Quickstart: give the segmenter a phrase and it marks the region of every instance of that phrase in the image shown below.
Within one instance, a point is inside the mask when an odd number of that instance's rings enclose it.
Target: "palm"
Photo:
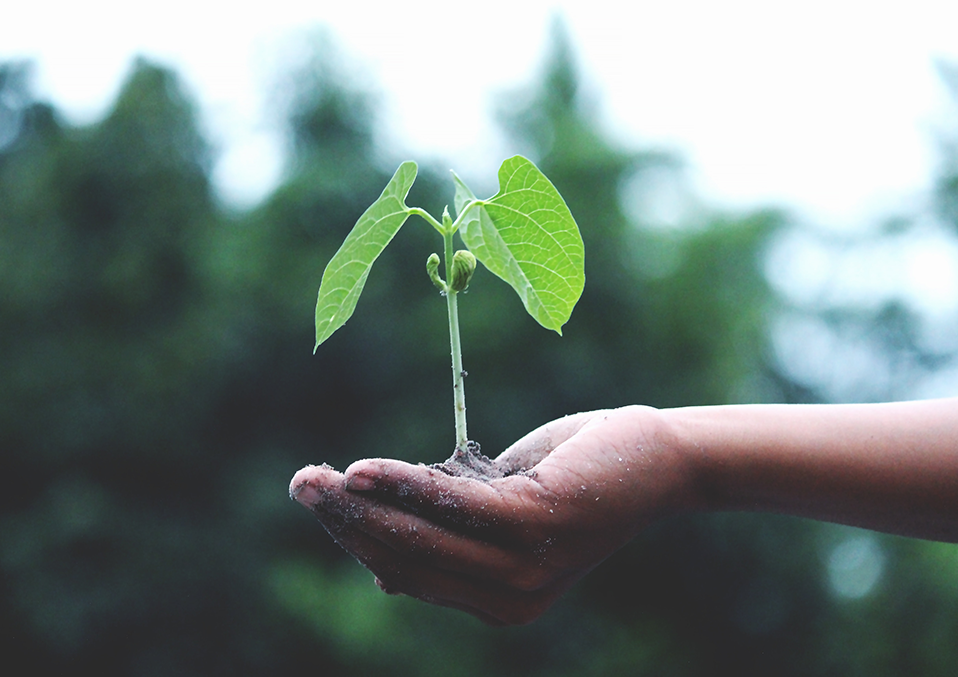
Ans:
[[[292,494],[315,513],[336,540],[375,573],[385,591],[405,593],[438,604],[460,608],[492,624],[526,622],[538,616],[574,582],[626,542],[668,504],[672,473],[661,471],[665,457],[655,442],[654,425],[637,427],[634,409],[628,417],[614,411],[591,412],[561,419],[541,427],[505,451],[496,461],[510,476],[488,482],[446,475],[438,470],[382,458],[355,462],[344,475],[325,467],[304,469],[293,479]]]

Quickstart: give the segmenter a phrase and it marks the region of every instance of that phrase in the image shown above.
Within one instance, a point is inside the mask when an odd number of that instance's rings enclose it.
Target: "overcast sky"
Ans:
[[[264,92],[300,32],[326,25],[371,86],[381,89],[386,130],[405,155],[418,160],[441,158],[463,174],[499,162],[489,114],[496,93],[528,83],[542,61],[551,17],[557,11],[564,17],[587,79],[610,129],[627,145],[673,147],[687,158],[697,190],[718,205],[749,206],[769,202],[791,206],[810,219],[835,227],[853,227],[922,197],[935,166],[935,130],[957,120],[935,70],[936,58],[958,63],[958,1],[916,0],[897,3],[806,0],[798,4],[743,0],[644,2],[514,0],[454,3],[271,0],[268,4],[171,0],[153,4],[88,0],[81,2],[22,2],[0,13],[0,59],[29,58],[36,62],[36,88],[78,123],[93,120],[105,110],[136,53],[175,67],[198,96],[210,134],[222,151],[215,178],[225,196],[240,204],[251,204],[274,184],[282,162],[277,137],[265,114]]]

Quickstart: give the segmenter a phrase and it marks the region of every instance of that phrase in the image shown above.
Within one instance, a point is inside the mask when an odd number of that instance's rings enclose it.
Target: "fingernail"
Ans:
[[[347,478],[345,485],[347,490],[360,492],[373,490],[375,487],[375,481],[371,478],[360,475],[354,475]]]
[[[320,494],[316,487],[306,482],[304,482],[294,487],[290,492],[290,497],[302,505],[308,508],[320,502],[321,498]]]

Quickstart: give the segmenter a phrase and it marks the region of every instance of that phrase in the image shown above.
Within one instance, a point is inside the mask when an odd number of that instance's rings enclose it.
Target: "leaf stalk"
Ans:
[[[422,208],[414,207],[407,207],[405,212],[409,215],[416,215],[422,218],[441,234],[445,235],[446,228],[430,214]]]

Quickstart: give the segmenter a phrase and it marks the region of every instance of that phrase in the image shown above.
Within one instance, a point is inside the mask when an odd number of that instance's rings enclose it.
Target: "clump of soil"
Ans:
[[[536,478],[535,466],[550,453],[553,448],[552,439],[544,438],[534,444],[514,445],[494,460],[482,454],[479,443],[469,440],[464,450],[458,446],[451,456],[444,462],[427,466],[451,476],[462,477],[487,482],[516,475]]]
[[[479,443],[469,440],[465,450],[458,446],[450,457],[442,463],[432,464],[428,467],[435,469],[452,476],[469,478],[487,482],[505,477],[515,473],[515,471],[509,471],[500,467],[495,460],[483,455]]]

